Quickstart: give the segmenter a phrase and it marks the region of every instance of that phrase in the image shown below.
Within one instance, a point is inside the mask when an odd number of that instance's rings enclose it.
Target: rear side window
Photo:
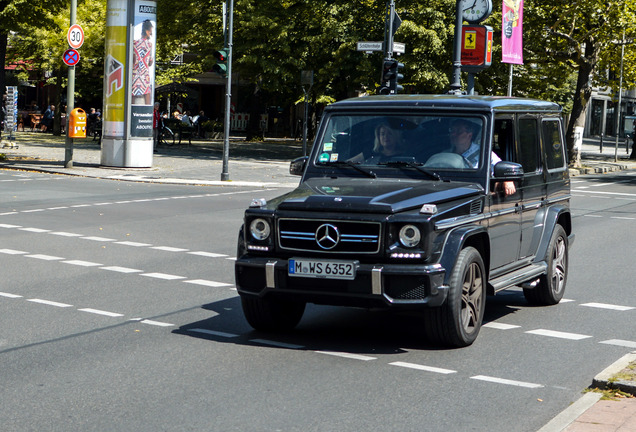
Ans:
[[[533,118],[521,118],[518,123],[519,127],[520,162],[525,173],[532,173],[538,171],[539,167],[539,140],[537,119]]]
[[[546,156],[546,165],[549,170],[563,167],[565,162],[563,141],[561,131],[560,122],[557,120],[544,120],[542,128],[543,139]]]

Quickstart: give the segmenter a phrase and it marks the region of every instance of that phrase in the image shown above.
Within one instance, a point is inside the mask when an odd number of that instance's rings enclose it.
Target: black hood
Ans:
[[[328,178],[320,177],[308,179],[293,191],[269,202],[268,207],[276,207],[282,210],[328,211],[367,212],[390,214],[420,207],[424,204],[436,204],[480,194],[483,190],[481,186],[475,183],[430,181],[395,179]]]

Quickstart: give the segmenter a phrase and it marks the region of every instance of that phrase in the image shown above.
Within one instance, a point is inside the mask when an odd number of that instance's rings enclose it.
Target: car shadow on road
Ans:
[[[371,356],[375,355],[400,354],[410,350],[433,351],[445,351],[453,348],[436,345],[427,340],[424,331],[424,321],[422,312],[403,312],[324,306],[308,304],[302,319],[295,329],[283,332],[263,332],[252,329],[243,316],[239,297],[203,305],[202,309],[211,312],[210,318],[184,325],[172,333],[218,342],[255,346],[265,345],[276,348],[349,353]],[[484,323],[495,321],[507,315],[514,314],[522,306],[528,306],[522,293],[514,293],[488,298],[484,319]]]

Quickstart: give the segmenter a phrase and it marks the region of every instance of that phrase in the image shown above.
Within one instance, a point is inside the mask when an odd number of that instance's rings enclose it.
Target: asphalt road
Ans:
[[[572,249],[566,300],[554,307],[528,307],[520,290],[489,298],[484,327],[474,346],[450,351],[429,345],[422,335],[420,316],[351,309],[310,306],[297,330],[283,335],[253,332],[243,318],[233,280],[233,262],[242,212],[252,198],[269,198],[286,191],[236,187],[203,187],[132,183],[0,170],[0,428],[4,431],[134,430],[139,431],[405,431],[535,431],[581,396],[595,374],[636,347],[633,246],[636,239],[636,172],[574,178],[572,203],[576,240]]]

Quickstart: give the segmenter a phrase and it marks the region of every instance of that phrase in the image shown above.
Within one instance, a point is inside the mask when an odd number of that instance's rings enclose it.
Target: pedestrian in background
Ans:
[[[162,118],[159,111],[160,106],[159,102],[154,102],[153,121],[153,151],[157,153],[157,148],[158,144],[160,131],[162,126]]]

